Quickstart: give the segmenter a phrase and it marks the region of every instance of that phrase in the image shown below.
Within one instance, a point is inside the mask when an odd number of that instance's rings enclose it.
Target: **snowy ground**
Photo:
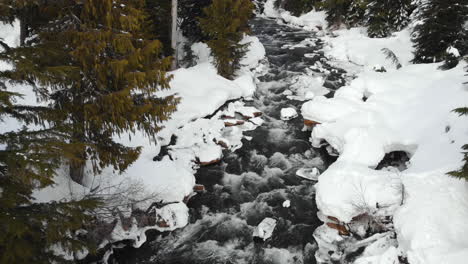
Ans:
[[[325,141],[333,147],[340,155],[337,161],[318,178],[316,201],[322,214],[335,217],[345,223],[351,222],[352,218],[366,212],[377,214],[381,211],[393,215],[398,244],[383,243],[381,238],[371,246],[356,263],[398,263],[398,255],[406,255],[411,264],[465,263],[468,256],[468,237],[461,234],[468,234],[468,183],[449,177],[446,173],[460,167],[462,163],[461,145],[468,143],[468,118],[458,116],[451,111],[455,108],[467,105],[468,88],[462,84],[466,79],[464,72],[465,62],[452,70],[444,71],[438,70],[439,64],[428,64],[414,65],[410,63],[413,48],[410,39],[410,29],[406,29],[386,39],[373,39],[366,37],[366,28],[354,28],[347,30],[340,30],[324,35],[323,40],[327,42],[325,53],[335,65],[345,69],[356,78],[338,90],[333,98],[328,99],[322,96],[316,96],[303,105],[301,114],[306,119],[322,123],[313,129],[311,140],[316,147]],[[294,25],[317,31],[317,25],[325,25],[324,19],[309,19],[324,17],[320,12],[313,12],[298,18],[269,8],[271,1],[267,1],[265,8],[267,17],[276,17]],[[407,170],[374,170],[385,154],[393,151],[406,151],[411,158]],[[395,53],[403,67],[399,69],[381,52],[384,47]],[[382,65],[387,72],[376,72]]]

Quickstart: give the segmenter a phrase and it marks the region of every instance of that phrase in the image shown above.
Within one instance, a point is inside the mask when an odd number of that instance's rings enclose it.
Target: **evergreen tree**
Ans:
[[[352,2],[352,0],[325,0],[321,5],[321,6],[326,12],[326,19],[330,28],[338,28],[347,23],[348,12],[349,12]]]
[[[211,5],[212,0],[179,0],[179,17],[181,21],[180,28],[184,36],[187,37],[190,42],[196,42],[209,40],[202,30],[200,26],[200,22],[199,18],[204,16],[203,9]]]
[[[400,30],[408,24],[410,15],[412,10],[411,0],[370,0],[367,6],[366,15],[367,22],[368,26],[368,35],[371,37],[378,37],[376,38],[388,37],[392,32]]]
[[[465,144],[462,148],[464,156],[464,160],[463,158],[464,163],[463,166],[459,170],[451,172],[449,174],[455,177],[460,178],[467,180],[468,180],[468,144]],[[453,110],[456,112],[461,116],[462,115],[468,115],[468,107],[462,107],[464,108],[460,108]]]
[[[420,11],[420,16],[417,18],[421,20],[421,23],[415,27],[413,41],[415,45],[414,63],[425,63],[438,62],[444,60],[446,56],[446,52],[449,47],[457,48],[462,56],[468,52],[468,36],[467,29],[464,27],[468,16],[468,6],[465,0],[428,0],[423,6]]]
[[[171,15],[171,2],[166,0],[146,0],[146,5],[148,16],[148,22],[146,29],[153,35],[162,43],[163,47],[163,54],[166,56],[173,56],[174,52],[171,47],[171,20],[169,19]]]
[[[364,19],[366,11],[367,4],[367,0],[353,0],[348,9],[346,19],[347,24],[351,26],[362,26],[366,23],[364,23]]]
[[[208,7],[204,9],[205,17],[200,18],[200,24],[203,31],[209,38],[208,45],[211,49],[215,60],[215,64],[220,75],[226,78],[231,79],[235,76],[235,72],[240,68],[240,61],[247,51],[248,44],[241,44],[240,42],[243,38],[245,33],[249,31],[248,20],[252,16],[254,6],[250,0],[213,0],[213,3]]]
[[[82,183],[86,161],[91,160],[95,172],[106,166],[111,166],[118,171],[124,171],[139,155],[139,148],[130,148],[117,143],[113,140],[113,136],[139,129],[154,138],[154,134],[160,130],[159,123],[164,120],[174,111],[177,101],[174,97],[156,98],[154,93],[161,89],[167,89],[170,78],[165,72],[170,66],[170,58],[161,59],[162,44],[143,28],[148,23],[143,0],[124,1],[120,0],[84,1],[62,0],[67,8],[61,8],[55,20],[51,20],[39,34],[34,44],[12,50],[2,57],[15,65],[14,70],[2,72],[0,78],[14,82],[34,84],[39,98],[49,103],[49,109],[58,113],[52,121],[53,125],[67,125],[65,133],[69,134],[72,154],[68,156],[70,165],[70,177],[78,183]]]
[[[464,156],[463,160],[464,164],[462,166],[459,170],[450,172],[449,175],[459,178],[464,179],[468,181],[468,144],[465,144],[462,148]],[[468,107],[464,107],[456,109],[453,111],[457,113],[461,116],[464,115],[468,115]],[[464,84],[468,86],[468,82]],[[468,72],[468,67],[467,70]]]
[[[315,0],[277,0],[274,5],[278,8],[280,7],[285,9],[285,10],[290,12],[295,16],[299,16],[302,14],[310,12],[315,6],[319,1]]]
[[[69,254],[87,248],[90,243],[79,237],[77,231],[93,220],[89,212],[99,205],[99,201],[95,199],[88,199],[66,202],[38,203],[34,201],[32,194],[34,190],[52,185],[54,173],[61,163],[62,157],[68,147],[66,134],[58,132],[59,130],[45,125],[49,119],[53,117],[53,113],[42,107],[21,106],[13,103],[13,98],[21,95],[7,91],[5,85],[0,82],[0,126],[5,118],[15,119],[27,126],[34,124],[36,129],[32,131],[24,128],[19,131],[1,132],[0,134],[0,263],[43,263],[64,262],[64,258],[53,251],[53,247],[59,247]]]

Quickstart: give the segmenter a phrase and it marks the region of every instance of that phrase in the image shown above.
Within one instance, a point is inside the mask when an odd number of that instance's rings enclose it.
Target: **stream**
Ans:
[[[328,65],[322,51],[323,43],[312,32],[284,25],[272,20],[261,18],[251,20],[252,34],[258,37],[266,49],[266,71],[258,76],[257,90],[253,101],[246,103],[262,111],[264,123],[255,130],[246,132],[242,147],[234,152],[225,151],[223,160],[218,164],[199,168],[196,177],[197,183],[205,186],[206,192],[198,194],[187,203],[190,210],[190,222],[185,228],[167,233],[148,231],[148,242],[137,249],[127,247],[119,250],[115,249],[108,263],[206,264],[211,263],[264,263],[279,264],[300,263],[307,264],[316,263],[314,255],[317,248],[312,232],[323,223],[317,217],[317,210],[315,199],[314,181],[306,180],[296,175],[297,170],[303,168],[317,168],[321,173],[335,160],[323,149],[313,149],[309,141],[310,131],[305,131],[303,120],[300,116],[287,121],[281,120],[280,113],[282,108],[294,108],[299,114],[303,101],[287,95],[297,77],[306,74],[323,76],[325,82],[324,86],[330,89],[329,97],[333,94],[333,90],[344,84],[343,72]],[[272,236],[266,240],[253,236],[254,229],[265,218],[276,219],[276,224]],[[320,61],[320,69],[311,71],[311,67]]]

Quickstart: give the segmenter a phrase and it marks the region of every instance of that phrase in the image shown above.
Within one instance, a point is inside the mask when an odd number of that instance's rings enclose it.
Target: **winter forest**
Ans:
[[[468,259],[468,0],[0,0],[0,264],[52,263],[109,264],[467,264]]]

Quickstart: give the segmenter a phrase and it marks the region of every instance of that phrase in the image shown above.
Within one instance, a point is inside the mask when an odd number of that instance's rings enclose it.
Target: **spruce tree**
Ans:
[[[280,7],[285,9],[285,10],[290,12],[295,16],[299,16],[302,14],[310,12],[315,6],[318,1],[314,0],[277,0],[275,3],[276,7]]]
[[[456,171],[449,172],[449,175],[466,180],[468,181],[468,143],[461,147],[463,152],[462,152],[464,156],[463,161],[464,163],[460,169]],[[468,107],[462,107],[454,110],[454,112],[459,114],[460,116],[467,115],[468,115]],[[466,82],[465,85],[468,85],[468,82]],[[467,67],[467,71],[468,73],[468,69]],[[465,75],[468,76],[468,74]]]
[[[171,41],[170,37],[171,35],[170,31],[171,27],[171,20],[169,19],[171,15],[171,5],[170,1],[164,0],[146,0],[146,6],[148,17],[148,23],[146,27],[146,30],[153,35],[162,43],[163,47],[163,54],[166,56],[172,56],[174,53],[171,47]]]
[[[245,33],[249,31],[248,21],[253,13],[254,6],[250,0],[213,0],[213,3],[208,7],[204,9],[205,16],[200,19],[200,24],[203,31],[209,38],[208,45],[211,49],[215,60],[215,64],[220,75],[226,78],[230,79],[234,78],[236,70],[240,68],[240,62],[247,50],[248,44],[241,44],[240,42],[243,38]]]
[[[200,26],[200,22],[199,18],[204,16],[203,9],[211,5],[212,0],[179,0],[179,17],[181,21],[180,28],[184,36],[191,42],[207,41],[209,39],[206,35],[202,30]]]
[[[68,139],[65,133],[59,133],[60,129],[52,128],[47,121],[55,115],[43,107],[24,106],[14,104],[14,98],[21,95],[6,90],[6,86],[0,82],[0,125],[4,126],[4,118],[15,119],[26,126],[22,129],[1,129],[6,132],[0,133],[0,263],[59,263],[65,261],[64,257],[57,254],[53,249],[59,247],[67,253],[72,253],[88,248],[90,242],[78,236],[77,232],[92,221],[91,211],[99,205],[99,201],[92,198],[74,201],[41,203],[35,202],[32,191],[50,186],[54,183],[53,179],[56,169],[60,166],[65,149],[69,147],[67,143]],[[35,129],[30,131],[26,127],[34,125]]]
[[[338,28],[347,23],[348,12],[349,12],[352,2],[352,0],[326,0],[321,4],[322,8],[326,11],[326,19],[330,28]]]
[[[464,179],[468,181],[468,144],[465,144],[462,148],[464,156],[463,160],[464,164],[462,166],[459,170],[450,172],[449,174],[452,176],[459,178]],[[460,108],[453,110],[461,116],[462,115],[468,115],[468,107],[462,107],[464,108]]]
[[[367,5],[366,16],[368,28],[368,36],[373,37],[381,38],[390,36],[392,32],[400,30],[407,25],[409,21],[409,17],[412,9],[411,0],[370,0]]]
[[[415,27],[413,41],[415,44],[414,63],[425,63],[438,62],[444,60],[446,56],[446,52],[449,47],[457,48],[462,56],[468,53],[468,35],[465,26],[468,14],[468,6],[465,0],[428,0],[422,7],[418,18],[422,22]]]
[[[139,155],[139,148],[130,148],[117,143],[112,139],[116,135],[140,130],[153,138],[160,129],[159,123],[167,119],[175,109],[177,101],[174,97],[157,98],[154,92],[169,88],[170,77],[165,73],[172,63],[170,58],[161,58],[162,44],[143,28],[148,23],[144,0],[118,1],[109,0],[97,1],[90,0],[82,1],[63,0],[68,8],[62,8],[55,20],[51,20],[38,35],[34,44],[11,50],[4,58],[15,65],[14,70],[1,73],[0,77],[5,80],[36,85],[35,91],[42,100],[49,102],[50,110],[60,113],[51,123],[55,125],[67,125],[73,152],[69,157],[71,179],[82,184],[86,161],[91,161],[94,172],[111,165],[118,172],[124,171]]]

